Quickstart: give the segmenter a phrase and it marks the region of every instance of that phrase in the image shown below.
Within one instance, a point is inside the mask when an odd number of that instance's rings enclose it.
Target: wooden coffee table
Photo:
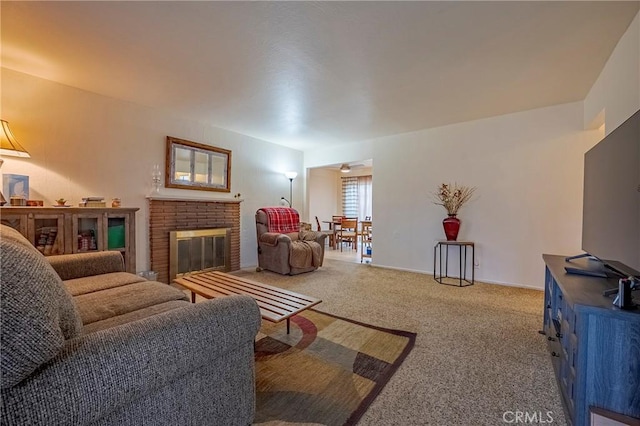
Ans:
[[[195,303],[196,294],[208,299],[240,294],[252,297],[257,303],[263,319],[276,323],[286,319],[287,329],[287,335],[290,331],[290,318],[303,311],[322,302],[322,300],[236,276],[217,271],[210,271],[181,277],[173,281],[191,291],[191,301]]]

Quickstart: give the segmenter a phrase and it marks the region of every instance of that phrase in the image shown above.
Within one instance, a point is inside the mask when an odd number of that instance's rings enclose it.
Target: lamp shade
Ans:
[[[286,178],[292,180],[296,178],[297,176],[297,172],[289,171],[290,172],[285,172],[285,176],[288,177]]]
[[[21,157],[30,158],[30,154],[18,143],[16,139],[13,135],[9,127],[9,123],[4,120],[0,120],[1,124],[0,137],[0,155]]]

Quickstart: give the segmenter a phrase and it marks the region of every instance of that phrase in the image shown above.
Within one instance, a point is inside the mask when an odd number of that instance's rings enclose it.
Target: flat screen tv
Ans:
[[[602,261],[608,269],[629,276],[638,276],[640,269],[640,111],[638,111],[609,134],[584,155],[584,191],[582,245],[584,251]]]

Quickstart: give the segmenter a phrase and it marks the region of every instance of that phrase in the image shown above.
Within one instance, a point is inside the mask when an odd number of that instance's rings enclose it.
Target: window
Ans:
[[[358,182],[356,177],[342,177],[342,200],[343,210],[342,214],[346,217],[357,217],[358,211]]]
[[[372,216],[372,176],[351,177],[342,177],[342,200],[343,210],[342,214],[346,217],[356,217],[361,220]]]

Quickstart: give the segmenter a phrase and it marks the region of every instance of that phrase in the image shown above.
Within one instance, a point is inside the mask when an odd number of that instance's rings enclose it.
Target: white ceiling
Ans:
[[[640,1],[530,2],[158,2],[1,2],[2,66],[97,93],[161,109],[272,142],[304,150],[331,144],[340,144],[584,99],[616,44],[640,8]]]

